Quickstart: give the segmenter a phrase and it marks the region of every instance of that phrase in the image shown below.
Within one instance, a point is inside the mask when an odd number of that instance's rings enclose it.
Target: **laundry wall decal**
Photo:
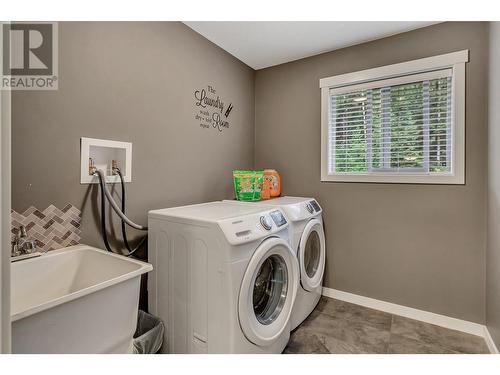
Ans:
[[[207,85],[206,88],[202,88],[194,91],[195,105],[197,110],[195,114],[195,120],[197,120],[201,128],[206,129],[214,128],[221,132],[225,129],[229,129],[230,125],[228,119],[234,105],[231,103],[226,107],[223,99],[218,94],[216,89],[211,85]]]

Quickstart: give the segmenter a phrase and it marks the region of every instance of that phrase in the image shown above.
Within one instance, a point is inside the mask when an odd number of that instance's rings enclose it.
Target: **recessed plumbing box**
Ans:
[[[131,182],[132,143],[108,140],[81,137],[81,184],[86,184],[99,183],[99,178],[91,173],[92,164],[97,169],[102,169],[106,177],[106,182],[111,183],[119,183],[120,179],[117,174],[113,174],[112,165],[114,159],[124,178],[125,182]]]

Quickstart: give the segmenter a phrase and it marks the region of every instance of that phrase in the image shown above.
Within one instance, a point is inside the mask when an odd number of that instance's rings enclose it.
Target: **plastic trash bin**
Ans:
[[[154,354],[158,352],[163,344],[164,330],[164,323],[157,317],[140,310],[139,309],[138,316],[137,328],[134,335],[133,346],[133,354]]]

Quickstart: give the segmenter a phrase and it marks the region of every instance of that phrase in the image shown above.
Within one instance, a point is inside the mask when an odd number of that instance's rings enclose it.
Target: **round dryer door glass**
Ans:
[[[304,252],[304,265],[307,276],[311,278],[314,277],[318,269],[320,262],[321,249],[320,248],[321,245],[319,236],[317,231],[313,230],[309,235],[306,242]]]
[[[317,219],[311,219],[306,225],[303,231],[299,244],[298,255],[300,270],[300,281],[303,288],[307,291],[314,291],[321,286],[325,263],[325,252],[326,254],[325,238],[322,223]]]
[[[258,321],[262,324],[267,325],[276,320],[283,308],[287,297],[288,285],[288,273],[285,261],[279,254],[273,254],[264,261],[258,270],[253,289],[253,310]]]

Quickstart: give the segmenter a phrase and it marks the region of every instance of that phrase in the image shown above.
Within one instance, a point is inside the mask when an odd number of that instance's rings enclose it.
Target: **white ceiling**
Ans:
[[[185,24],[254,69],[260,69],[310,56],[360,43],[427,26],[437,22],[352,22],[342,21],[320,22],[297,22],[293,21],[275,22],[260,21],[244,22],[228,22],[209,21],[205,22],[185,22]]]

